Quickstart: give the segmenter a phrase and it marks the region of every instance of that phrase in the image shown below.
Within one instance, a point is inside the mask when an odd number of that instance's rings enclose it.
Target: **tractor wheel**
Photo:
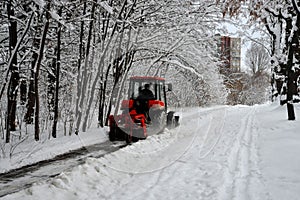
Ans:
[[[173,117],[174,119],[174,113],[175,112],[172,111],[168,112],[167,117],[167,127],[172,127],[174,124]]]
[[[127,144],[134,143],[134,142],[138,142],[139,140],[139,138],[131,135],[130,134],[126,134],[125,139]]]
[[[156,112],[155,112],[152,118],[153,118],[152,123],[153,123],[153,127],[155,131],[155,134],[162,132],[163,132],[164,129],[166,125],[166,115],[164,111],[158,111]]]
[[[109,133],[109,140],[111,141],[115,141],[116,140],[117,130],[116,126],[115,125],[111,127]]]
[[[132,138],[132,142],[138,142],[139,140],[139,138],[133,136]]]
[[[108,134],[109,140],[110,141],[112,142],[116,140],[116,135],[115,130],[110,130]]]
[[[170,128],[174,128],[178,126],[179,126],[179,116],[175,115],[175,112],[173,111],[169,111],[167,115],[167,127]]]

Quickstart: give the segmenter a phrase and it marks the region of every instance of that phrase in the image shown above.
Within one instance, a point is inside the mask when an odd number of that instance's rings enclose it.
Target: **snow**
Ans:
[[[162,134],[150,136],[145,140],[133,144],[100,158],[90,158],[84,163],[47,181],[37,182],[31,187],[10,195],[5,196],[1,199],[117,199],[197,199],[242,200],[246,199],[277,200],[287,199],[292,200],[300,199],[300,158],[298,153],[300,149],[299,121],[287,121],[286,107],[280,107],[277,102],[270,104],[250,106],[217,106],[209,108],[188,108],[181,111],[181,125],[175,129],[167,130]],[[296,106],[296,113],[300,110],[300,106]]]
[[[99,5],[105,9],[108,13],[113,14],[113,8],[110,6],[109,5],[107,1],[103,1],[99,2]]]
[[[39,7],[44,8],[44,7],[46,4],[44,0],[34,0],[34,3],[39,6]]]
[[[82,147],[87,147],[94,144],[100,143],[107,140],[106,131],[103,129],[98,129],[94,128],[87,132],[83,133],[79,133],[79,135],[65,136],[59,135],[63,133],[60,131],[56,139],[48,139],[48,135],[45,133],[41,135],[41,141],[33,141],[33,134],[29,134],[26,140],[17,145],[5,144],[7,145],[2,147],[5,155],[5,157],[0,157],[0,173],[3,173],[13,169],[28,165],[44,160],[51,159],[58,155],[72,151],[78,149]],[[15,134],[16,138],[19,136]],[[33,129],[31,132],[34,133]],[[9,155],[11,152],[12,156]],[[12,151],[13,147],[15,149]]]

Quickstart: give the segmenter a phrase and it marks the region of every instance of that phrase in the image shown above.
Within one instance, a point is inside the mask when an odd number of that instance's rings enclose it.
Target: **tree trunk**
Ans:
[[[50,115],[50,119],[53,120],[54,107],[55,89],[56,75],[55,77],[56,65],[57,61],[56,58],[53,58],[51,63],[49,63],[49,71],[50,71],[47,76],[47,102],[48,110]],[[55,48],[53,57],[56,54],[57,50],[56,48]]]
[[[81,80],[82,82],[81,73],[81,63],[84,58],[84,43],[83,39],[84,35],[84,20],[82,20],[81,23],[80,35],[79,48],[78,68],[77,81],[77,90],[76,101],[75,116],[75,120],[79,114],[79,102],[81,95]],[[82,15],[84,16],[86,13],[86,2],[84,2],[83,7],[83,11]],[[75,132],[76,136],[78,134],[78,130],[76,126],[75,128]]]
[[[102,83],[100,84],[99,99],[98,115],[98,124],[100,127],[104,127],[103,118],[103,112],[104,114],[103,110],[102,105],[105,103],[102,101],[105,90],[104,92],[104,84]]]
[[[288,73],[287,88],[287,108],[288,116],[288,120],[295,120],[295,115],[293,103],[293,95],[295,91],[294,76],[294,72],[292,70],[288,69]]]
[[[35,84],[34,80],[35,74],[35,68],[38,58],[38,52],[40,41],[40,25],[41,23],[39,19],[39,16],[37,16],[36,19],[36,24],[38,24],[35,31],[36,31],[36,35],[33,39],[33,49],[31,65],[31,75],[29,80],[29,84],[27,101],[26,108],[27,110],[25,115],[24,120],[26,123],[27,124],[32,124],[33,122],[34,111],[35,101]],[[37,11],[37,15],[39,15],[38,13]]]
[[[34,81],[35,79],[35,96],[36,104],[35,102],[36,107],[35,114],[35,140],[38,141],[39,139],[40,130],[39,125],[39,111],[40,107],[39,96],[39,74],[41,63],[43,57],[43,53],[46,39],[47,31],[48,33],[50,14],[50,0],[47,2],[46,9],[46,20],[43,31],[40,46],[39,53],[36,65],[34,70],[35,72]]]
[[[98,118],[98,122],[100,127],[104,127],[104,117],[105,113],[104,111],[105,103],[106,95],[105,97],[107,86],[107,82],[109,73],[111,66],[112,65],[109,65],[104,78],[103,74],[104,72],[104,68],[101,68],[101,78],[99,101]],[[103,12],[102,15],[103,20],[102,21],[102,30],[101,28],[102,34],[101,32],[102,38],[102,44],[104,45],[106,38],[108,35],[108,30],[110,18],[110,13],[107,12]],[[109,3],[110,6],[112,6],[112,0]]]
[[[27,100],[27,104],[26,106],[27,110],[26,112],[24,122],[25,120],[26,124],[32,124],[33,122],[34,109],[35,101],[35,95],[34,78],[34,68],[36,64],[38,56],[38,55],[35,51],[32,56],[32,60],[31,67],[32,67],[31,72],[31,76],[29,82],[28,96]],[[33,39],[35,40],[33,46],[37,45],[37,39]]]
[[[24,79],[23,78],[20,82],[20,103],[21,105],[25,105],[26,101],[26,97],[27,87],[26,80]]]
[[[105,97],[107,86],[107,82],[111,66],[112,65],[109,65],[105,74],[105,77],[102,77],[102,82],[104,83],[101,83],[100,97],[99,110],[99,114],[98,118],[99,122],[99,124],[102,128],[105,124],[104,123],[104,117],[105,113],[104,111],[106,96]],[[105,117],[106,119],[106,116]]]
[[[59,97],[58,99],[59,93],[59,86],[60,68],[60,64],[61,60],[60,56],[61,50],[60,52],[61,40],[61,25],[59,22],[58,26],[57,37],[57,46],[56,69],[56,76],[55,93],[55,97],[54,114],[54,120],[52,133],[52,137],[55,138],[56,138],[57,123],[58,119],[58,109]],[[60,8],[59,13],[58,11],[59,16],[61,16],[62,8]]]
[[[80,126],[83,113],[83,107],[85,98],[85,94],[87,85],[88,77],[87,78],[88,70],[88,64],[90,52],[91,43],[93,30],[94,18],[94,14],[96,5],[95,0],[93,2],[91,13],[91,20],[89,26],[89,30],[86,48],[85,57],[84,69],[80,70],[82,71],[82,75],[79,70],[79,79],[80,81],[76,84],[80,84],[79,87],[79,94],[77,94],[78,102],[79,103],[75,106],[79,107],[75,110],[79,111],[76,114],[76,127],[75,134],[77,135],[79,132],[79,128]]]
[[[291,24],[293,23],[291,19],[286,19],[287,24],[286,26],[286,30],[287,34],[286,39],[288,47],[288,51],[287,72],[287,104],[288,120],[295,120],[295,115],[293,103],[293,95],[296,93],[297,87],[296,85],[297,77],[295,77],[294,64],[295,66],[294,57],[295,57],[299,56],[295,54],[297,54],[299,46],[299,30],[293,30],[292,29],[293,25]],[[296,23],[299,28],[300,25],[300,15],[297,15],[297,21]],[[290,42],[289,39],[290,35],[292,31],[293,31],[292,39]]]
[[[10,131],[15,131],[16,129],[15,122],[17,98],[17,89],[19,81],[19,73],[17,65],[17,54],[11,52],[16,48],[17,42],[17,24],[16,20],[13,19],[14,15],[14,11],[11,7],[11,1],[9,1],[7,5],[7,9],[9,24],[10,22],[9,31],[9,42],[10,54],[12,57],[12,59],[8,67],[11,71],[11,77],[9,81],[8,91],[7,95],[8,99],[7,108],[7,112],[6,133],[6,143],[10,143]]]

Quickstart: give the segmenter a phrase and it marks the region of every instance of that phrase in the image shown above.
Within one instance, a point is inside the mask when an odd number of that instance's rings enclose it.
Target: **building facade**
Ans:
[[[221,72],[229,69],[231,73],[232,72],[240,72],[241,70],[241,38],[235,38],[227,36],[220,36],[219,43],[219,48],[221,59],[222,60],[224,64],[223,69],[221,69]]]

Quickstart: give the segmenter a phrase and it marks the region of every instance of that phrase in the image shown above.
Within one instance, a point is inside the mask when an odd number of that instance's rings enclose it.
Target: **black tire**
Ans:
[[[136,137],[132,137],[132,142],[138,142],[139,140],[140,139]]]
[[[170,111],[169,113],[168,111],[167,118],[167,127],[169,127],[173,126],[174,120],[173,121],[174,115],[174,111]]]
[[[109,136],[109,140],[111,141],[115,141],[116,140],[117,130],[116,124],[114,124],[110,127]]]
[[[174,116],[175,126],[175,127],[179,126],[179,116]]]
[[[109,133],[109,140],[112,142],[116,140],[115,133],[111,131]]]

